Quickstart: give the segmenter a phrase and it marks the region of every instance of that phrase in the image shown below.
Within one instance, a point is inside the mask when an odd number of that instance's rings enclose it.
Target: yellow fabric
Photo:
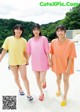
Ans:
[[[8,64],[11,65],[15,66],[16,65],[22,65],[26,64],[26,59],[24,55],[25,50],[26,52],[26,46],[27,42],[24,38],[20,37],[22,38],[16,38],[13,36],[9,36],[11,37],[7,37],[2,47],[3,48],[9,51],[9,57]]]

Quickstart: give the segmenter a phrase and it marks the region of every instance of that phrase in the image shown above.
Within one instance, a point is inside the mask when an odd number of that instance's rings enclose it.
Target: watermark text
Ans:
[[[74,2],[65,2],[67,3],[63,2],[59,1],[61,2],[40,2],[39,5],[42,6],[74,6],[74,7],[79,5],[80,3]]]

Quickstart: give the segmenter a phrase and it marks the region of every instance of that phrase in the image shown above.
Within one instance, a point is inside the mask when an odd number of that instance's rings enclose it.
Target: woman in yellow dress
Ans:
[[[20,83],[18,71],[19,71],[22,79],[24,83],[24,85],[26,89],[27,93],[27,97],[29,101],[33,100],[32,96],[30,95],[29,82],[27,78],[26,71],[27,57],[26,50],[26,46],[27,42],[26,39],[23,38],[22,35],[24,31],[24,30],[21,24],[16,24],[13,28],[13,36],[11,36],[7,37],[2,47],[3,49],[3,50],[0,56],[0,62],[8,50],[9,56],[8,63],[11,71],[12,71],[14,78],[15,81],[17,86],[18,86],[19,90],[19,94],[21,95],[25,95],[24,91],[23,91]]]

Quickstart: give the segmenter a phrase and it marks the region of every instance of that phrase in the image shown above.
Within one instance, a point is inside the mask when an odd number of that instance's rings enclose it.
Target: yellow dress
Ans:
[[[26,39],[22,38],[24,37],[18,38],[13,37],[15,36],[9,36],[11,37],[7,37],[2,47],[3,48],[7,50],[8,50],[9,54],[8,64],[11,65],[15,66],[18,65],[22,65],[26,64],[26,59],[24,55],[24,53],[26,50],[26,46],[27,42]]]

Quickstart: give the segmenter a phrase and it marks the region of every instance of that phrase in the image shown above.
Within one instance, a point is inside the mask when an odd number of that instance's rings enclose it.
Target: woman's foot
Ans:
[[[63,99],[61,103],[59,104],[62,106],[66,106],[67,102],[66,97],[67,96],[63,97]]]
[[[39,100],[42,101],[44,100],[44,94],[43,94],[39,96]]]
[[[60,105],[62,106],[66,106],[67,102],[68,101],[64,100],[62,101],[61,101]]]
[[[20,90],[19,89],[19,93],[21,96],[25,95],[24,91]]]
[[[56,96],[60,96],[61,95],[61,91],[57,90],[56,95]]]
[[[27,96],[27,99],[30,101],[34,100],[33,99],[33,97],[31,96]]]

